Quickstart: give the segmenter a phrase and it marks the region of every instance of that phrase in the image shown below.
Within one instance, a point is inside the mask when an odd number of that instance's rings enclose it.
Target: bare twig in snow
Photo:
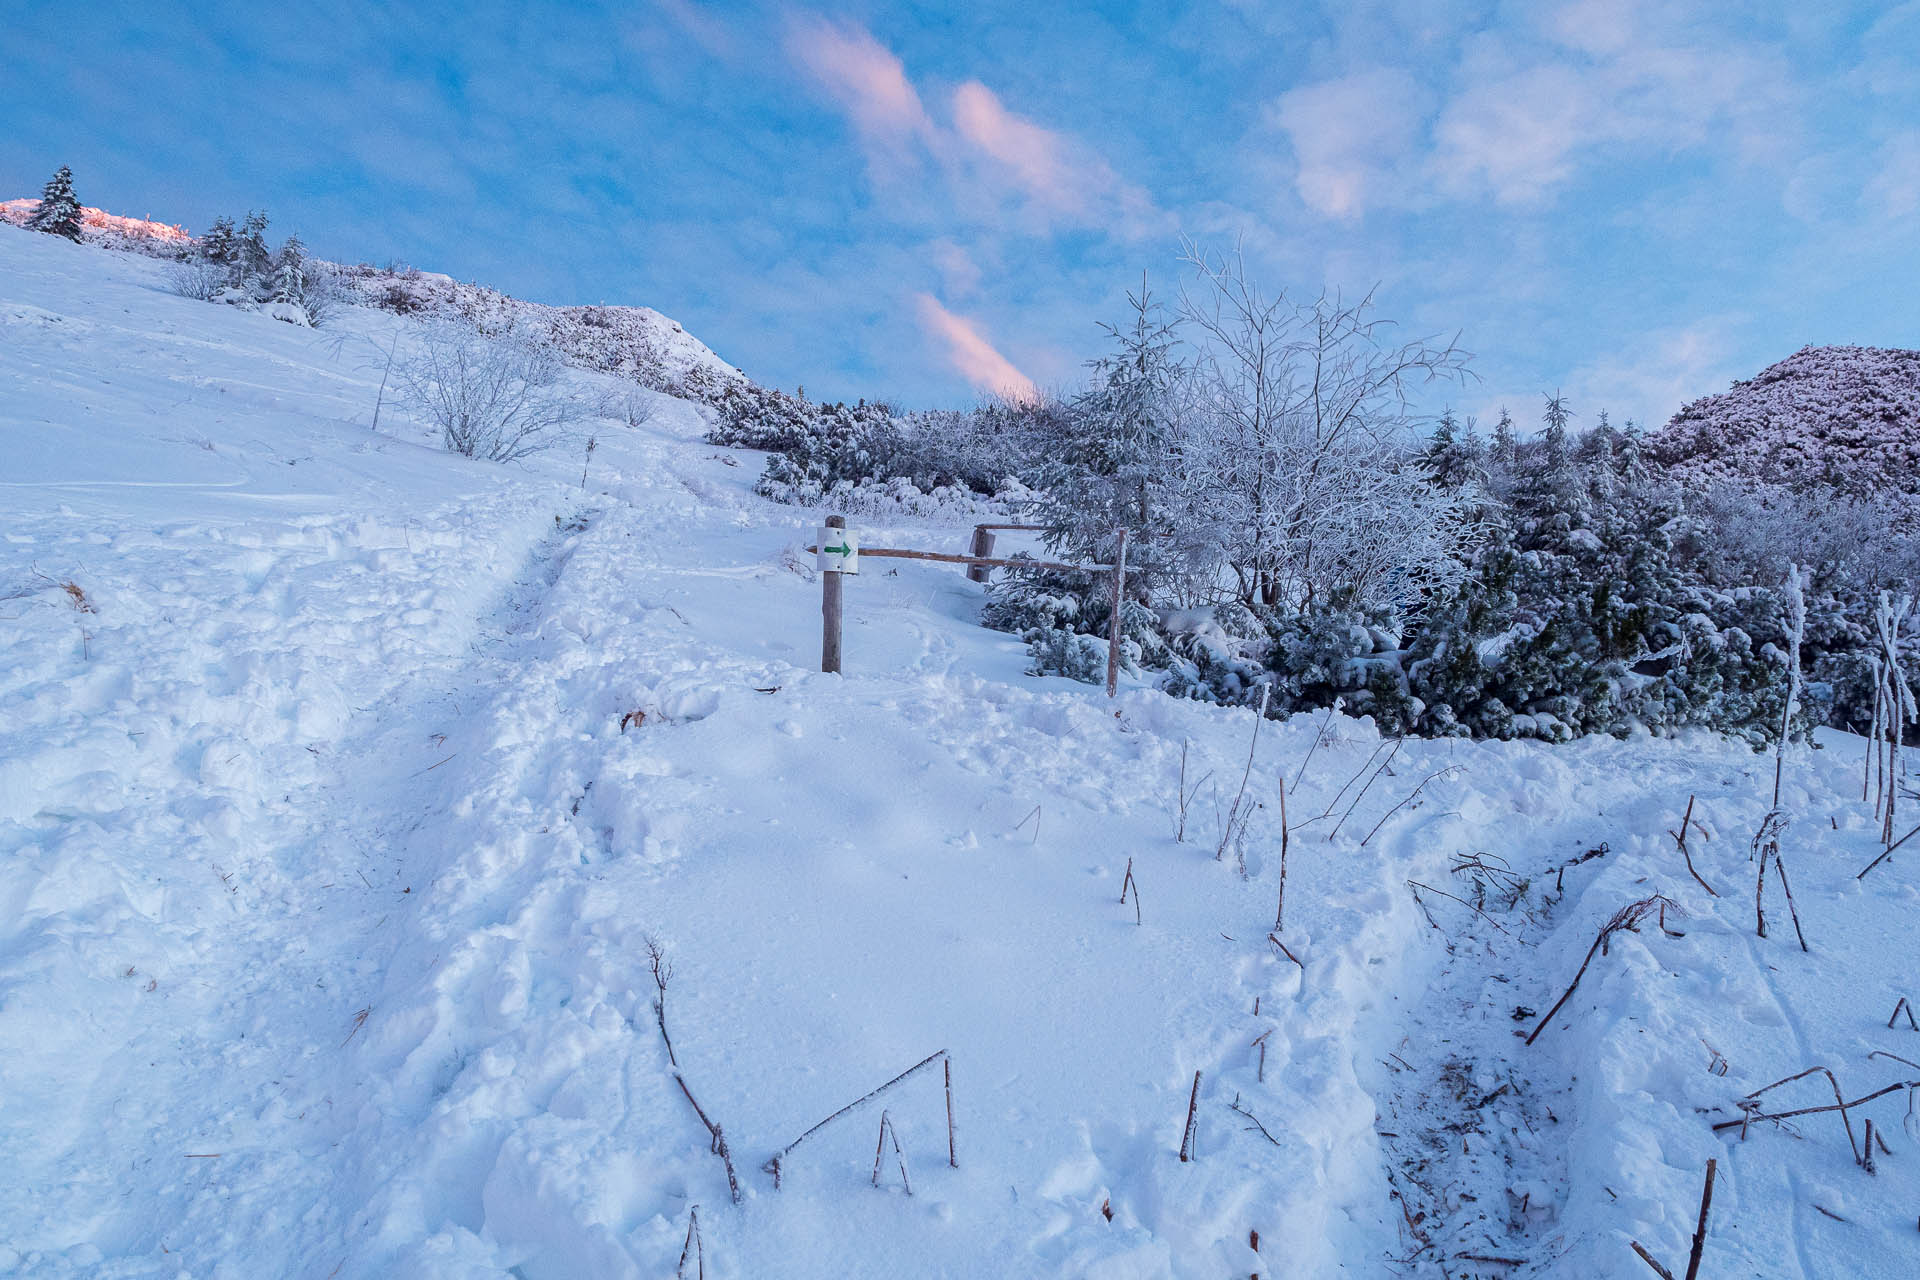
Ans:
[[[906,1163],[889,1113],[883,1109],[872,1174],[872,1185],[879,1188],[882,1157],[886,1144],[891,1140],[905,1193],[911,1197],[912,1191]]]
[[[1197,1096],[1203,1074],[1196,1069],[1194,1077],[1178,1160],[1183,1163],[1190,1162],[1194,1156],[1194,1143],[1196,1123]]]
[[[1664,906],[1679,908],[1663,895],[1655,895],[1649,898],[1631,903],[1617,911],[1601,929],[1569,986],[1526,1039],[1526,1044],[1532,1045],[1571,997],[1595,956],[1602,953],[1615,933],[1623,931],[1637,932],[1640,923]]]
[[[1413,790],[1408,796],[1396,804],[1385,813],[1361,842],[1361,847],[1365,847],[1392,814],[1416,799],[1427,784],[1459,767],[1453,764],[1428,774]]]
[[[676,1280],[686,1280],[685,1268],[691,1255],[696,1261],[697,1268],[695,1280],[704,1280],[704,1246],[698,1223],[698,1205],[692,1205],[690,1209],[690,1220],[685,1242],[676,1271]]]
[[[1690,795],[1679,831],[1670,833],[1674,837],[1691,876],[1713,897],[1719,897],[1718,892],[1700,876],[1691,860],[1690,851],[1688,843],[1689,827],[1695,824],[1692,816],[1696,799],[1694,795]]]
[[[856,1110],[937,1061],[946,1062],[945,1081],[948,1121],[950,1167],[958,1167],[955,1155],[950,1061],[948,1051],[943,1048],[820,1121],[784,1147],[761,1167],[773,1177],[776,1190],[781,1186],[783,1161],[797,1147],[826,1126]]]
[[[1256,714],[1256,720],[1250,740],[1247,762],[1240,787],[1228,811],[1226,824],[1219,847],[1216,852],[1216,860],[1222,860],[1235,832],[1236,822],[1243,829],[1247,819],[1242,816],[1242,807],[1253,764],[1260,728],[1265,719],[1272,688],[1271,684],[1262,685],[1261,699]]]
[[[1245,1131],[1257,1131],[1276,1147],[1282,1145],[1266,1127],[1255,1114],[1241,1104],[1238,1093],[1229,1108],[1251,1122],[1250,1126],[1246,1127]]]
[[[1338,831],[1360,802],[1373,784],[1382,773],[1388,772],[1391,764],[1402,744],[1403,739],[1396,738],[1393,742],[1393,746],[1386,759],[1362,787],[1351,804],[1328,834],[1327,838],[1330,842],[1337,835]]]

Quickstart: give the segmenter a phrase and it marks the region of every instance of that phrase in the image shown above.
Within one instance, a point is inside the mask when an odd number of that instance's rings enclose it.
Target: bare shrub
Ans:
[[[417,349],[403,357],[396,369],[402,397],[411,409],[439,428],[446,448],[468,457],[503,462],[516,460],[560,443],[568,427],[586,415],[583,407],[558,389],[561,361],[553,348],[517,327],[486,335],[468,323],[440,319],[425,326]]]
[[[166,265],[163,274],[169,291],[179,296],[200,301],[211,301],[228,283],[228,268],[223,264],[198,255],[191,255]]]

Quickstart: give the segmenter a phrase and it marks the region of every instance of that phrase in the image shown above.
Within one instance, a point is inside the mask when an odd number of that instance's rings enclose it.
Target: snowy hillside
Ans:
[[[519,323],[548,337],[568,362],[585,369],[618,374],[660,386],[719,386],[743,381],[746,377],[672,319],[649,307],[607,306],[549,306],[511,297],[496,290],[404,266],[375,267],[364,263],[347,266],[315,260],[316,268],[337,273],[356,300],[400,314],[440,313],[495,325]],[[182,226],[111,214],[98,208],[82,207],[82,235],[90,242],[160,257],[177,256],[196,243]],[[41,204],[36,197],[0,202],[0,224],[24,226]]]
[[[848,584],[847,676],[821,676],[812,512],[754,497],[759,456],[706,444],[703,409],[653,395],[651,420],[507,467],[457,458],[390,405],[369,430],[382,370],[363,353],[417,342],[417,320],[370,307],[342,310],[332,335],[168,294],[160,262],[0,226],[0,1274],[40,1277],[660,1277],[676,1274],[696,1204],[701,1243],[680,1274],[725,1277],[1643,1276],[1633,1242],[1683,1275],[1707,1162],[1719,1161],[1701,1275],[1888,1278],[1920,1275],[1920,1121],[1900,1088],[1848,1109],[1716,1132],[1752,1090],[1823,1064],[1850,1101],[1920,1076],[1920,1032],[1886,1020],[1900,996],[1918,998],[1916,845],[1856,879],[1880,848],[1858,740],[1834,733],[1786,757],[1782,848],[1806,953],[1772,875],[1759,939],[1748,841],[1771,804],[1773,760],[1711,736],[1542,743],[1384,740],[1369,721],[1303,716],[1260,729],[1249,711],[1027,676],[1024,644],[976,625],[982,592],[951,566],[870,559]],[[858,521],[866,544],[961,550],[964,526]],[[811,1127],[940,1050],[950,1055],[954,1166],[940,1062],[814,1132]],[[1658,894],[1673,902],[1615,933],[1544,1027],[1610,917]],[[1817,1076],[1762,1095],[1762,1116],[1833,1102]],[[581,394],[633,384],[574,369]],[[897,1137],[872,1184],[883,1109]],[[1693,796],[1692,865],[1673,840]]]
[[[1829,487],[1854,496],[1888,492],[1920,493],[1920,351],[1854,347],[1807,347],[1727,391],[1691,402],[1648,441],[1650,454],[1696,482],[1741,478],[1766,482]]]

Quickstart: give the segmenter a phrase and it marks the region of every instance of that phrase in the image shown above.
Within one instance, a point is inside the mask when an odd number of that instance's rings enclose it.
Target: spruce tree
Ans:
[[[62,165],[56,173],[45,185],[39,205],[26,224],[27,228],[62,236],[78,243],[81,239],[81,219],[80,206],[72,186],[72,176],[69,167]]]
[[[230,265],[235,259],[235,227],[230,217],[220,217],[215,220],[199,240],[199,252],[206,260]]]
[[[279,252],[275,286],[274,301],[304,306],[307,286],[305,267],[306,256],[304,246],[297,236],[290,236]]]
[[[1042,513],[1048,546],[1069,558],[1105,561],[1114,554],[1115,531],[1124,527],[1132,538],[1167,532],[1176,512],[1171,509],[1178,391],[1184,372],[1174,353],[1179,340],[1144,286],[1127,300],[1134,314],[1129,326],[1104,325],[1116,350],[1091,362],[1092,384],[1068,404],[1063,437],[1054,444],[1043,481],[1049,496]]]
[[[242,278],[248,282],[257,283],[264,281],[270,271],[271,255],[264,238],[269,219],[264,212],[250,211],[243,223],[235,240],[235,259]]]

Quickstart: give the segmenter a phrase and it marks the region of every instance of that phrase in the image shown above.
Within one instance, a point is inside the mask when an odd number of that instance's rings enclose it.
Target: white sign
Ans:
[[[858,540],[849,530],[823,527],[817,531],[817,569],[822,572],[833,572],[851,574],[858,574]]]

